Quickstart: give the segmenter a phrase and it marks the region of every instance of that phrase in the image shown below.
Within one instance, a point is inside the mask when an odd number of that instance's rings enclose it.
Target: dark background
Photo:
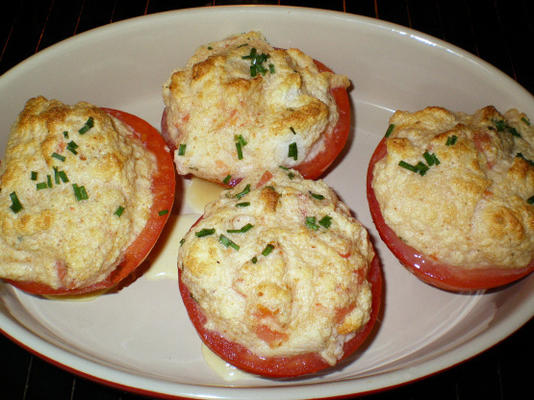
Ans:
[[[534,68],[530,60],[533,49],[534,29],[534,2],[527,0],[472,0],[425,0],[334,0],[222,1],[189,0],[179,1],[149,0],[22,0],[5,3],[0,14],[0,75],[29,56],[65,38],[102,25],[137,16],[176,9],[204,6],[247,4],[265,4],[315,7],[368,16],[416,29],[452,43],[476,55],[495,66],[534,94]],[[452,399],[459,400],[478,399],[493,400],[532,399],[532,371],[534,323],[531,319],[526,325],[501,343],[464,363],[419,381],[378,393],[361,396],[364,400]],[[31,400],[39,399],[70,400],[102,399],[109,400],[141,400],[149,398],[98,384],[60,369],[31,354],[0,334],[0,358],[5,370],[0,373],[0,399],[14,399]]]

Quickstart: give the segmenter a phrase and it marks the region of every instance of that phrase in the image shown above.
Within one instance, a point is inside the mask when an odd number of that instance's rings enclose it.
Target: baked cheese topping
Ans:
[[[175,70],[162,89],[166,111],[167,131],[176,147],[175,162],[179,174],[191,174],[210,180],[220,182],[229,176],[243,178],[256,169],[273,169],[281,165],[292,167],[317,154],[322,148],[321,138],[331,133],[338,120],[338,111],[330,90],[336,87],[349,87],[348,77],[319,71],[312,58],[297,49],[275,49],[257,32],[249,32],[202,46],[195,53],[184,68]]]
[[[376,163],[372,185],[386,223],[405,242],[419,251],[448,264],[470,268],[494,266],[505,268],[519,268],[527,266],[534,259],[534,129],[527,116],[513,109],[502,115],[491,105],[471,115],[451,112],[442,108],[430,107],[413,113],[398,111],[390,119],[390,135],[386,140],[388,156]]]
[[[87,103],[81,103],[71,106],[41,97],[36,97],[29,100],[13,126],[8,140],[5,158],[0,167],[0,276],[7,279],[38,282],[53,287],[77,288],[91,285],[104,279],[120,262],[125,250],[145,226],[152,203],[151,180],[155,159],[125,125],[102,110]]]
[[[206,328],[222,334],[226,339],[243,345],[256,354],[265,357],[288,356],[317,351],[329,364],[334,365],[343,354],[343,344],[351,338],[369,321],[372,301],[371,285],[366,279],[369,266],[375,254],[366,231],[350,214],[348,209],[324,182],[305,180],[295,171],[278,168],[269,172],[255,173],[231,190],[225,190],[219,199],[207,205],[203,217],[183,239],[178,258],[181,278],[207,318]]]

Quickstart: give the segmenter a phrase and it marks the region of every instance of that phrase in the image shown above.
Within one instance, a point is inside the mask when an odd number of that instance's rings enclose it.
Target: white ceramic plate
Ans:
[[[355,122],[350,150],[326,179],[339,193],[374,237],[383,263],[386,285],[385,309],[376,334],[357,360],[345,368],[321,377],[291,381],[250,378],[227,382],[206,365],[201,354],[200,341],[187,317],[174,281],[141,278],[117,294],[102,296],[91,302],[52,301],[27,295],[5,284],[0,284],[0,329],[33,351],[66,367],[99,380],[143,392],[190,397],[291,399],[343,395],[378,390],[422,377],[460,362],[486,349],[509,335],[532,317],[534,308],[534,275],[502,290],[470,295],[449,294],[421,283],[400,266],[380,240],[372,223],[365,198],[365,172],[372,151],[386,129],[388,117],[394,109],[416,110],[430,104],[470,112],[491,103],[501,110],[516,107],[534,117],[534,99],[529,93],[499,71],[469,54],[444,42],[402,27],[351,15],[317,10],[259,6],[195,9],[147,16],[103,27],[74,37],[39,53],[0,77],[0,151],[5,149],[7,131],[28,98],[39,94],[71,103],[82,100],[135,113],[158,127],[162,108],[160,89],[174,67],[183,65],[198,45],[251,29],[262,31],[274,46],[298,47],[338,72],[349,76],[355,88],[351,92]],[[186,203],[182,213],[190,212]]]

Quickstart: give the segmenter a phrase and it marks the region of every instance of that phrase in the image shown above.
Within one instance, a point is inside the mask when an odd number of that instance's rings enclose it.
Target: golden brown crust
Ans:
[[[492,106],[488,106],[471,115],[451,112],[439,107],[429,107],[413,113],[398,111],[389,120],[396,128],[386,141],[388,155],[375,165],[373,187],[386,222],[407,244],[446,263],[471,268],[494,266],[505,268],[520,268],[526,266],[534,257],[534,206],[528,203],[534,193],[534,151],[533,146],[534,130],[526,116],[512,109],[503,116]],[[398,166],[401,161],[414,165],[421,161],[428,170],[423,175]],[[429,165],[424,156],[425,152],[438,158],[439,164]]]
[[[105,278],[121,260],[124,251],[145,225],[152,200],[151,181],[153,157],[132,134],[128,128],[99,108],[84,102],[72,106],[66,105],[57,100],[48,100],[43,97],[36,97],[29,100],[12,127],[0,173],[0,276],[9,279],[39,282],[54,288],[62,287],[75,288],[89,285]],[[10,193],[16,193],[23,207],[19,212],[12,212]],[[84,188],[89,198],[78,200],[73,184]],[[120,205],[125,209],[119,219],[114,213]],[[84,125],[88,130],[84,134]]]

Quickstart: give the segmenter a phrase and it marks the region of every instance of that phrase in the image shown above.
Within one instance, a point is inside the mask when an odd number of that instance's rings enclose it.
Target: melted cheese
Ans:
[[[183,146],[183,155],[178,149],[175,153],[175,162],[179,174],[192,174],[213,181],[220,182],[229,175],[233,177],[244,177],[257,169],[273,169],[281,165],[294,166],[317,153],[322,147],[321,138],[331,133],[338,120],[337,106],[330,92],[333,87],[349,87],[349,78],[328,72],[319,72],[312,58],[296,49],[283,50],[274,48],[257,32],[249,32],[203,46],[198,49],[184,68],[175,70],[163,87],[163,97],[166,109],[167,132],[177,148]],[[251,70],[251,64],[255,60],[265,68],[254,74]],[[294,156],[289,152],[289,146],[295,144],[298,153]],[[240,141],[242,159],[235,143]],[[258,61],[254,54],[265,61]]]
[[[277,168],[271,172],[256,173],[233,188],[222,193],[218,200],[208,204],[203,217],[185,237],[185,241],[179,251],[178,265],[182,270],[182,279],[207,317],[206,328],[222,333],[227,339],[241,344],[260,356],[287,356],[315,351],[333,366],[343,354],[343,345],[368,321],[372,302],[370,285],[366,278],[368,268],[374,253],[366,231],[351,215],[347,208],[323,181],[310,181],[302,179],[298,173]]]
[[[471,268],[498,266],[505,268],[519,268],[525,266],[534,259],[534,205],[529,204],[528,199],[534,196],[534,129],[524,115],[513,109],[502,115],[493,107],[489,106],[471,115],[451,112],[442,108],[432,107],[413,113],[397,111],[389,121],[396,127],[387,140],[387,156],[375,165],[372,185],[386,223],[409,245],[421,252],[449,264]],[[400,167],[399,162],[403,161],[415,165],[419,162],[426,162],[424,152],[435,155],[441,163],[429,167],[424,176]],[[456,144],[451,144],[452,137],[456,137]]]
[[[8,141],[5,158],[0,170],[0,276],[7,279],[39,282],[54,288],[62,287],[73,288],[91,285],[104,279],[121,260],[125,250],[145,226],[152,202],[151,179],[155,159],[122,123],[100,109],[86,103],[69,106],[57,101],[38,97],[29,100],[13,126]],[[13,212],[11,193],[15,193],[23,208],[18,212]],[[87,199],[77,199],[73,185],[85,188]],[[125,209],[120,217],[114,214],[120,205]]]

